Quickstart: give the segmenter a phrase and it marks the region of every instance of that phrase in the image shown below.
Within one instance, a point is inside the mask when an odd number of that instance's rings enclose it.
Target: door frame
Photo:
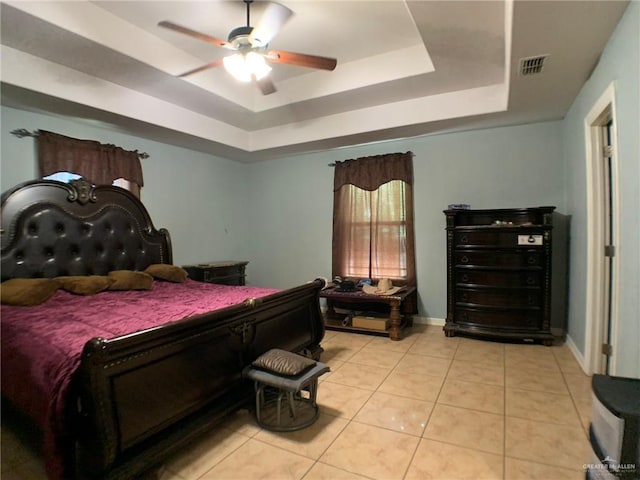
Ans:
[[[612,156],[611,161],[611,190],[612,230],[613,244],[618,248],[617,241],[619,237],[619,200],[617,146],[617,125],[615,101],[615,82],[611,82],[584,119],[586,149],[587,207],[587,255],[585,341],[585,365],[589,374],[600,373],[603,365],[601,349],[605,336],[603,319],[606,312],[605,297],[606,273],[604,252],[605,248],[604,230],[605,222],[604,194],[602,164],[602,153],[604,144],[601,130],[609,119],[613,120],[611,135]],[[611,312],[610,341],[612,348],[609,366],[610,374],[615,375],[617,367],[618,309],[618,256],[617,252],[612,261],[610,274],[611,292],[609,299]]]

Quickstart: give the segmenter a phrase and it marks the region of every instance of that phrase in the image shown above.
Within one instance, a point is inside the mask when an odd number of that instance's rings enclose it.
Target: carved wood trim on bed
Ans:
[[[65,405],[73,419],[72,441],[68,453],[78,479],[132,479],[162,462],[169,454],[209,429],[228,414],[252,402],[252,384],[242,379],[242,368],[271,348],[279,348],[319,358],[325,328],[319,305],[319,291],[325,283],[315,281],[232,306],[180,319],[152,328],[109,338],[86,338],[78,369],[74,371]],[[55,181],[33,181],[17,186],[2,195],[2,279],[104,274],[116,269],[141,270],[154,263],[172,263],[170,236],[166,230],[154,228],[147,210],[137,198],[119,187],[91,185],[83,181],[66,184]]]
[[[20,185],[2,195],[2,233],[1,237],[2,253],[1,273],[3,281],[10,278],[54,277],[68,275],[104,275],[113,270],[144,270],[147,266],[157,263],[172,263],[170,236],[166,229],[156,230],[146,209],[130,192],[116,186],[95,186],[83,180],[76,180],[68,184],[56,181],[32,181]]]

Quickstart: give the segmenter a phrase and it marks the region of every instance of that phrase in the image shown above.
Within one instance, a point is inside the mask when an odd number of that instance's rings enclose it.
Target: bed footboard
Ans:
[[[165,457],[252,399],[251,385],[241,379],[242,368],[272,347],[306,353],[318,358],[321,352],[320,341],[325,333],[317,296],[324,283],[316,281],[265,297],[249,300],[240,305],[197,316],[150,330],[108,340],[97,338],[86,343],[74,389],[77,396],[77,418],[76,467],[79,478],[131,478],[162,462]]]

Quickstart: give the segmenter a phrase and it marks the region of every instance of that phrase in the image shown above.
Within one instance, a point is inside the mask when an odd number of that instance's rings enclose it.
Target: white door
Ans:
[[[617,264],[616,249],[617,229],[617,160],[614,86],[612,84],[594,106],[585,120],[587,143],[587,160],[588,190],[587,194],[588,230],[587,299],[586,340],[586,367],[593,373],[615,374],[617,321]]]

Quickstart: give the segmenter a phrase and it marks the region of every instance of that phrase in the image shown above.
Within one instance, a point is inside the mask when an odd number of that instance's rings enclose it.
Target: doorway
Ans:
[[[617,195],[618,189],[615,107],[615,93],[614,86],[610,85],[585,119],[587,146],[587,173],[588,181],[587,190],[588,255],[587,274],[586,365],[591,373],[615,374],[616,365],[617,313],[617,274],[618,270],[616,252],[618,199]]]

